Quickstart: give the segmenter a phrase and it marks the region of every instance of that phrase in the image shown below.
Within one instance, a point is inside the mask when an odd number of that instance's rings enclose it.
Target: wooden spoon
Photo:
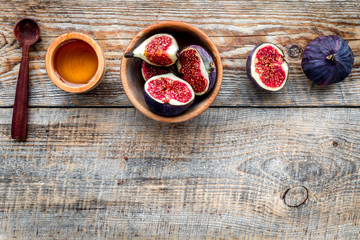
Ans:
[[[35,20],[27,18],[25,18],[20,20],[15,24],[14,29],[14,33],[15,37],[19,43],[22,47],[22,55],[20,68],[19,72],[14,105],[12,123],[12,131],[11,129],[12,138],[15,139],[22,140],[26,138],[27,118],[28,96],[28,86],[29,64],[29,52],[30,46],[34,44],[38,41],[40,34],[40,30],[39,26]]]

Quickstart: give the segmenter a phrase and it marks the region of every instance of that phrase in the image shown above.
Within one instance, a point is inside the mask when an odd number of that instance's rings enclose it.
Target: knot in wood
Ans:
[[[302,186],[297,186],[286,190],[286,191],[283,197],[284,201],[285,204],[289,207],[298,207],[304,204],[308,198],[308,189]]]
[[[298,47],[300,46],[294,45],[290,47],[288,51],[289,52],[289,56],[293,58],[297,58],[301,57],[303,51],[302,48]]]

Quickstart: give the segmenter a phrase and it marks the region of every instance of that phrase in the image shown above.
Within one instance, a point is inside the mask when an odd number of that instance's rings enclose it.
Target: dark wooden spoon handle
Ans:
[[[27,119],[28,97],[28,91],[29,61],[29,50],[30,46],[24,45],[22,48],[22,55],[21,62],[16,90],[15,100],[14,105],[13,111],[12,126],[11,133],[13,139],[23,140],[26,138],[27,124]]]

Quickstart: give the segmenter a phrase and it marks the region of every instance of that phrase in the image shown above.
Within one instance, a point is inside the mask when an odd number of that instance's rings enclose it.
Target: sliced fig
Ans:
[[[209,92],[213,87],[216,81],[216,69],[215,64],[212,58],[208,52],[202,47],[197,45],[191,45],[184,48],[179,54],[179,58],[177,62],[177,67],[179,72],[183,79],[189,83],[197,96],[203,95]]]
[[[143,61],[141,68],[141,72],[144,79],[146,81],[152,77],[155,76],[170,73],[171,71],[169,67],[161,67],[148,64],[147,62]]]
[[[193,90],[190,85],[185,81],[179,78],[172,73],[164,74],[163,75],[155,76],[147,80],[144,87],[144,91],[145,101],[150,110],[155,113],[164,116],[174,116],[178,115],[183,112],[191,106],[194,101],[195,95]]]
[[[284,58],[284,54],[276,45],[269,43],[262,43],[254,48],[251,52],[247,59],[247,72],[248,78],[258,86],[263,89],[270,91],[277,91],[281,89],[285,84],[288,77],[289,70],[288,65]]]
[[[327,85],[339,82],[344,80],[350,73],[353,67],[354,63],[354,55],[351,49],[345,40],[340,37],[336,35],[331,35],[329,36],[321,36],[315,39],[308,44],[305,48],[304,55],[302,61],[302,67],[304,72],[309,79],[314,82],[320,85]]]
[[[155,66],[165,66],[163,67],[169,66],[175,63],[177,59],[177,53],[179,49],[178,44],[174,37],[169,34],[157,34],[150,37],[143,42],[137,47],[131,51],[126,53],[123,55],[127,58],[137,57],[142,59],[148,63]]]

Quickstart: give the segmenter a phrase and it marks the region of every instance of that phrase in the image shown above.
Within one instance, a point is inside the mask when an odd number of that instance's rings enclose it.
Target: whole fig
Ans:
[[[339,82],[344,80],[350,73],[352,69],[354,62],[354,57],[353,53],[351,49],[345,40],[340,37],[336,35],[332,35],[328,36],[321,36],[315,39],[308,44],[305,48],[303,57],[302,62],[302,67],[304,72],[309,79],[314,82],[320,85],[327,85]]]

